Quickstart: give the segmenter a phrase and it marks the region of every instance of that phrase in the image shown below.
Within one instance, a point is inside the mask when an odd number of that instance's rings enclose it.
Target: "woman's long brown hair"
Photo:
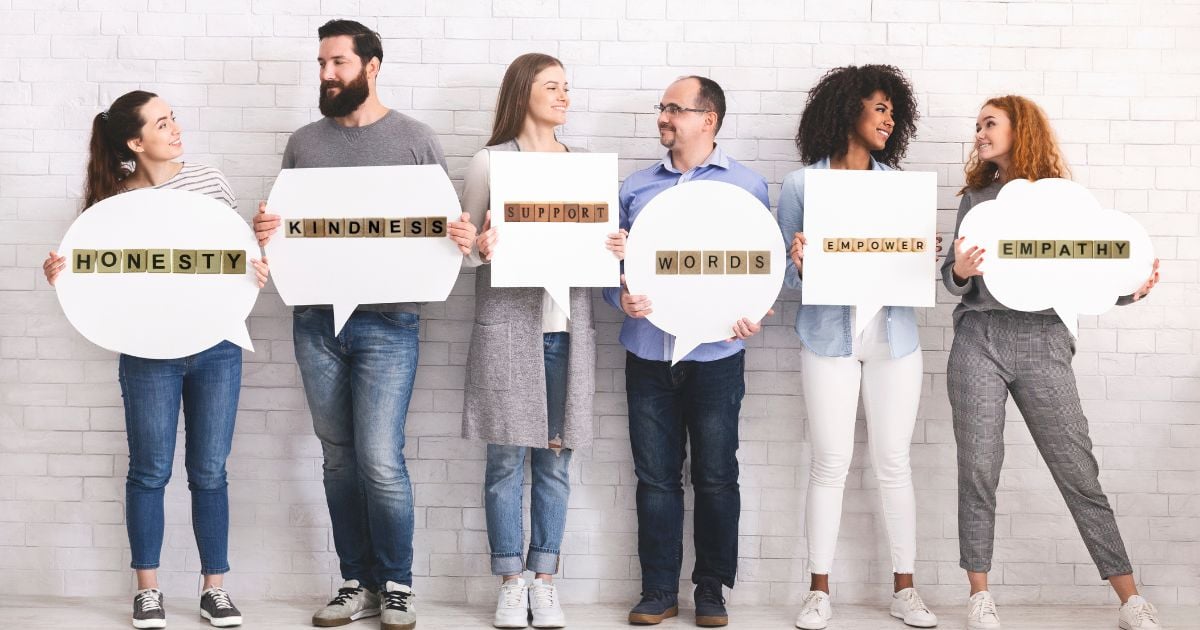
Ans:
[[[1015,94],[988,99],[984,106],[990,105],[1004,112],[1008,116],[1012,130],[1012,136],[1009,157],[1010,164],[1005,174],[1007,180],[1022,179],[1033,181],[1046,178],[1070,177],[1070,173],[1063,157],[1048,119],[1042,109],[1030,99]],[[966,165],[966,184],[959,194],[988,186],[996,179],[998,168],[996,164],[981,160],[976,149]]]
[[[141,108],[157,94],[136,90],[127,93],[116,99],[107,111],[97,114],[93,120],[84,191],[83,210],[98,202],[119,193],[123,187],[123,181],[131,172],[124,165],[136,159],[126,142],[140,136],[144,121],[141,115]]]
[[[555,66],[564,67],[556,57],[540,53],[528,53],[520,56],[512,61],[505,72],[497,99],[492,134],[485,146],[494,146],[515,139],[522,129],[528,111],[531,87],[537,74],[548,67]]]

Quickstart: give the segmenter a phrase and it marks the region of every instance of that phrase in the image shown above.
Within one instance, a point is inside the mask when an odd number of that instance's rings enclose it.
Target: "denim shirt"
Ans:
[[[852,355],[854,334],[851,306],[801,304],[797,312],[795,328],[805,347],[816,354],[828,357],[846,357]],[[827,157],[815,163],[790,173],[784,179],[778,206],[778,220],[787,252],[784,285],[799,292],[802,286],[802,280],[790,256],[791,244],[795,232],[803,231],[804,193],[804,174],[806,169],[830,169],[830,161]],[[897,358],[907,355],[920,347],[914,308],[899,306],[885,306],[883,310],[886,321],[887,334],[892,357]],[[892,170],[871,158],[871,170]]]
[[[703,162],[683,174],[675,168],[669,153],[657,164],[629,175],[622,184],[619,195],[621,229],[630,229],[643,208],[658,194],[676,185],[694,180],[714,180],[733,184],[750,192],[769,209],[768,187],[765,178],[754,171],[725,155],[718,145]],[[642,359],[656,361],[669,361],[673,353],[675,337],[654,326],[648,319],[625,317],[621,328],[620,341],[626,349]],[[728,342],[722,341],[701,344],[686,355],[684,361],[713,361],[725,358],[743,350],[745,345],[740,339]],[[612,306],[620,310],[621,287],[612,287],[603,289],[604,299]],[[730,323],[731,334],[734,321]]]

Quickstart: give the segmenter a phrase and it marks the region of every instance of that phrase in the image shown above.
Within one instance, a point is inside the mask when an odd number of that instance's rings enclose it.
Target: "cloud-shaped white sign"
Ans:
[[[1031,312],[1053,308],[1073,335],[1077,335],[1077,314],[1100,314],[1111,308],[1120,296],[1136,291],[1150,275],[1154,258],[1153,245],[1144,227],[1126,213],[1103,208],[1085,187],[1069,180],[1053,178],[1035,181],[1014,180],[1004,185],[996,199],[980,203],[969,211],[959,227],[959,235],[964,238],[963,251],[978,245],[987,250],[980,268],[989,290],[996,299],[1011,309]]]
[[[162,359],[185,357],[206,349],[226,339],[246,349],[254,350],[245,323],[259,292],[250,258],[259,258],[257,242],[245,220],[223,203],[198,193],[166,189],[143,189],[120,194],[99,202],[80,215],[66,233],[57,253],[67,258],[66,267],[56,280],[57,295],[68,319],[81,334],[100,347],[138,357]]]

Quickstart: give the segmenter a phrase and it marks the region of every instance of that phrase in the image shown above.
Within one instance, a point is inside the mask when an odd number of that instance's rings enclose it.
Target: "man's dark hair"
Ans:
[[[334,19],[327,22],[318,29],[319,40],[337,36],[348,36],[352,38],[354,51],[364,66],[373,58],[378,58],[381,63],[384,58],[380,35],[357,21],[349,20]]]
[[[691,75],[683,78],[697,80],[700,84],[700,90],[696,100],[696,107],[716,112],[717,118],[716,132],[720,131],[726,111],[726,105],[724,91],[718,83],[709,78],[695,75]]]

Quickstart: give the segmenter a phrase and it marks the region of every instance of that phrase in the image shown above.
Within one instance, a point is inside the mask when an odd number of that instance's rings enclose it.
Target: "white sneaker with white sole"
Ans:
[[[827,627],[829,621],[833,616],[829,595],[821,590],[808,591],[795,623],[795,627],[805,630],[821,630]]]
[[[498,596],[493,625],[497,628],[526,628],[528,624],[529,606],[529,596],[526,581],[520,578],[506,580],[498,587]]]
[[[1123,630],[1158,630],[1162,627],[1158,621],[1156,608],[1140,595],[1133,595],[1121,606],[1119,614],[1118,627]]]
[[[537,628],[565,628],[565,616],[559,602],[556,587],[551,583],[544,582],[540,579],[535,579],[528,588],[528,597],[532,614],[532,627]]]
[[[988,591],[980,591],[970,597],[968,604],[967,626],[968,630],[998,630],[1001,626],[996,608],[996,604]]]
[[[914,588],[906,588],[894,593],[890,609],[891,616],[901,619],[908,626],[923,628],[935,627],[937,623],[937,617],[926,606]]]

